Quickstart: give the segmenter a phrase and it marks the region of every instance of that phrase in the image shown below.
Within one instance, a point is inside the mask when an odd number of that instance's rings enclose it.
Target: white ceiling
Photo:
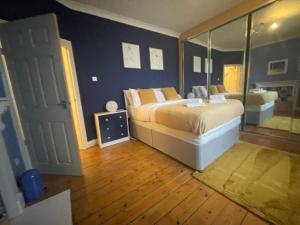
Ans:
[[[175,32],[180,33],[185,31],[205,20],[237,4],[243,1],[241,0],[74,0],[72,1],[95,7],[96,8],[107,11],[144,22],[150,24],[171,30]]]
[[[143,28],[178,37],[180,33],[185,31],[205,20],[243,1],[244,0],[56,0],[72,9],[92,14]],[[254,14],[253,29],[256,30],[259,24],[263,23],[265,29],[253,35],[253,41],[252,46],[258,46],[287,39],[298,36],[300,36],[300,0],[281,0],[266,8],[259,11]],[[246,30],[246,18],[242,18],[213,31],[212,36],[212,45],[217,49],[226,51],[243,49],[245,41],[244,39]],[[199,43],[207,43],[207,38],[204,34],[191,41]],[[270,32],[269,26],[274,22],[279,23],[279,29]]]
[[[253,14],[253,23],[251,45],[254,47],[265,45],[272,43],[297,37],[300,37],[300,0],[281,0],[268,7],[258,11]],[[236,50],[243,49],[245,44],[246,22],[246,18],[245,17],[225,25],[212,32],[212,45],[223,50]],[[194,41],[207,42],[207,37],[201,34],[198,38],[197,36]],[[277,23],[279,27],[274,30],[270,29],[271,23]]]

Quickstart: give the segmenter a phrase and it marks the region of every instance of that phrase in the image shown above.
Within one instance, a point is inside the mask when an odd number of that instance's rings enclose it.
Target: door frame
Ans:
[[[73,86],[75,90],[75,98],[77,99],[77,103],[76,107],[77,109],[77,113],[79,116],[78,120],[80,125],[81,140],[77,143],[81,143],[79,146],[80,149],[87,149],[97,144],[97,140],[96,139],[88,141],[87,137],[86,128],[84,118],[82,105],[80,91],[78,83],[77,75],[74,58],[72,45],[71,41],[64,39],[61,38],[61,45],[64,45],[68,49],[70,57],[70,65],[72,80],[74,81]],[[16,122],[17,120],[21,132],[22,138],[24,141],[24,134],[23,129],[21,125],[20,118],[16,105],[16,99],[15,99],[13,90],[11,85],[9,82],[8,85],[11,95],[12,102],[16,111]],[[23,149],[22,152],[22,156],[24,155],[23,159],[26,166],[27,164],[30,169],[32,167],[31,164],[30,158],[26,157],[30,154],[29,153],[27,149]],[[3,62],[6,78],[10,83],[10,78],[9,72],[6,64],[5,57],[2,53],[1,56]],[[0,48],[1,46],[1,41],[0,43]]]
[[[23,213],[25,205],[23,195],[18,189],[16,180],[9,158],[8,154],[6,150],[5,142],[1,134],[0,136],[0,193],[5,206],[5,208],[9,218],[13,218]],[[24,142],[24,138],[22,138],[21,129],[17,121],[17,113],[13,103],[13,96],[11,95],[8,82],[9,82],[5,69],[4,55],[2,53],[2,47],[0,41],[0,63],[3,67],[3,69],[0,68],[3,74],[2,79],[6,95],[7,96],[0,100],[0,111],[5,110],[10,110],[11,115],[13,122],[14,129],[16,133],[18,144],[20,148],[21,156],[25,166],[26,171],[27,170],[32,168],[28,150]],[[4,128],[5,130],[5,123],[4,125],[0,119],[0,134]]]
[[[7,99],[8,97],[11,104],[12,112],[12,116],[14,123],[15,126],[17,130],[16,131],[20,145],[20,148],[21,154],[26,170],[32,169],[32,165],[30,155],[25,142],[25,138],[24,133],[19,114],[18,108],[17,106],[15,97],[10,78],[10,76],[7,65],[5,56],[2,51],[2,47],[1,40],[0,38],[0,63],[2,63],[3,67],[3,76],[4,88],[6,89]],[[8,22],[4,20],[0,20],[0,24]]]
[[[73,120],[77,119],[79,123],[80,134],[81,140],[79,141],[77,140],[80,149],[86,149],[91,147],[95,145],[96,144],[96,140],[94,140],[88,141],[87,136],[85,123],[84,118],[82,105],[80,91],[78,83],[78,79],[75,64],[72,45],[71,41],[64,39],[61,38],[61,45],[67,48],[70,58],[70,64],[71,74],[73,82],[72,86],[74,87],[75,96],[72,96],[77,100],[75,105],[77,112],[77,114],[79,118],[73,118],[72,116],[72,120]],[[65,79],[67,84],[67,79]],[[68,84],[67,86],[66,84],[67,88],[68,90]]]

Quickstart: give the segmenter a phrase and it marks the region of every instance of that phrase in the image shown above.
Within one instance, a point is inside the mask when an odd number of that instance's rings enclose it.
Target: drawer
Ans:
[[[103,115],[99,117],[99,127],[101,135],[101,142],[104,143],[110,142],[119,139],[123,138],[128,136],[127,119],[126,114],[125,112],[119,112],[121,113],[116,113],[107,115]]]
[[[125,112],[121,112],[119,113],[110,114],[106,115],[103,115],[99,117],[100,124],[105,125],[106,123],[106,125],[118,123],[127,123],[126,113]]]

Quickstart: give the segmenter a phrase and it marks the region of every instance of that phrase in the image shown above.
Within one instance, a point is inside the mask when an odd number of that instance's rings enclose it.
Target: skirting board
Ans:
[[[85,150],[92,147],[96,146],[98,143],[97,139],[91,139],[93,140],[88,141],[85,146],[84,150]]]

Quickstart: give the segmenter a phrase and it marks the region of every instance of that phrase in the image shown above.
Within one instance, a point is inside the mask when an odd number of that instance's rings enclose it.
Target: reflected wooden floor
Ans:
[[[44,175],[44,180],[48,190],[48,197],[66,189],[71,189],[73,219],[74,225],[123,224],[145,224],[176,225],[180,224],[223,225],[229,224],[234,225],[263,225],[268,224],[245,209],[191,177],[193,170],[152,148],[138,141],[130,141],[101,150],[97,147],[80,152],[83,165],[84,177]]]

